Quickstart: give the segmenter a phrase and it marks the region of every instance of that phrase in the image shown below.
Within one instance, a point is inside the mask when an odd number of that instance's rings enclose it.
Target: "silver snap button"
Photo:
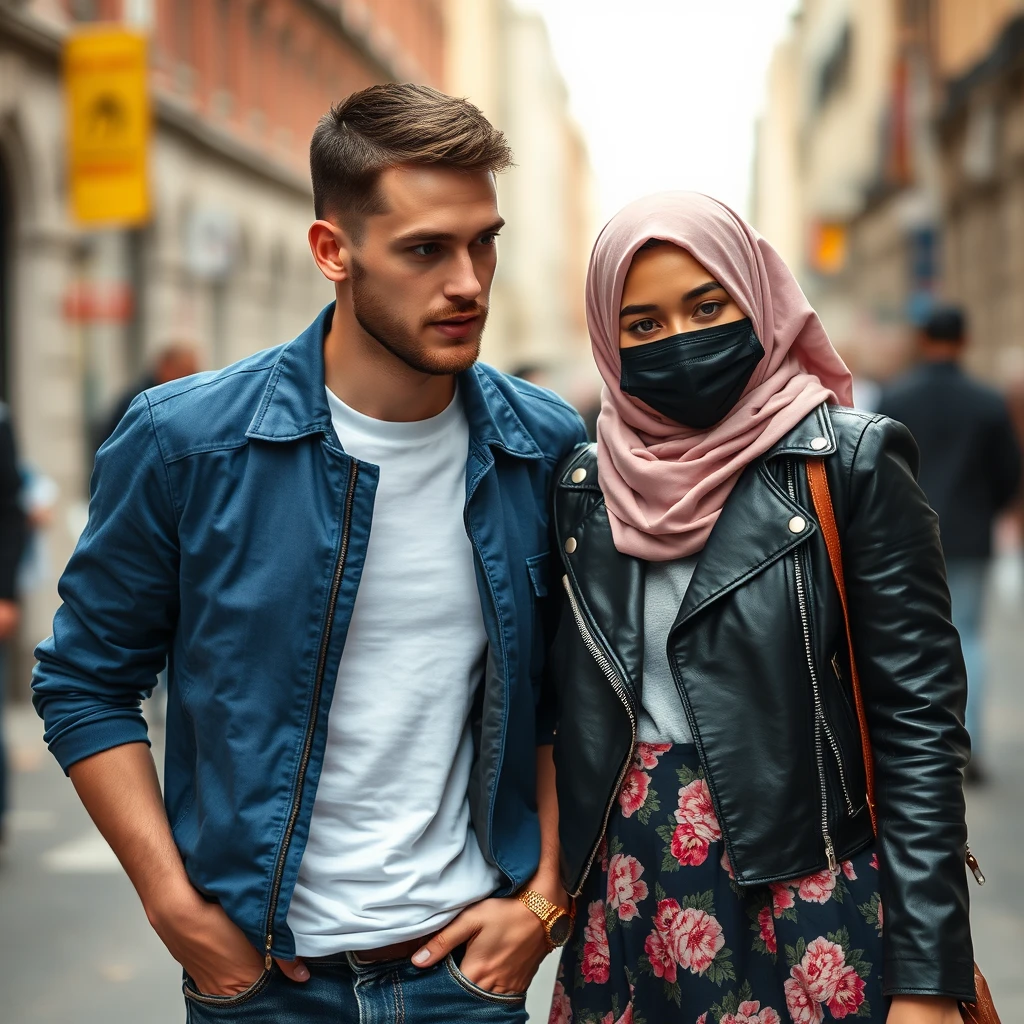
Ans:
[[[800,516],[795,516],[789,521],[788,526],[791,533],[798,534],[804,532],[807,526],[806,520]]]
[[[571,475],[572,482],[577,484],[583,482],[587,476],[587,470],[581,467],[573,471]]]
[[[816,437],[811,442],[811,448],[816,451],[822,451],[828,446],[828,442],[826,438],[822,437]]]
[[[565,541],[564,548],[566,552],[570,554],[574,553],[577,547],[577,542],[574,537],[570,537]]]

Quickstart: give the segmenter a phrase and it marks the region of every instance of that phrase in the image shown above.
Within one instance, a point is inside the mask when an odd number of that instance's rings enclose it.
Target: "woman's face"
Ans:
[[[674,244],[664,243],[635,253],[625,280],[621,302],[619,348],[629,348],[681,334],[741,320],[746,315],[724,289],[692,255]]]

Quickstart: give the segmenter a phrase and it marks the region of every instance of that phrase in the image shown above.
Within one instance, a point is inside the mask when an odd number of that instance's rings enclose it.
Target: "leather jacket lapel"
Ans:
[[[809,539],[818,528],[809,511],[790,499],[778,481],[773,478],[764,459],[759,459],[744,472],[728,499],[701,555],[675,624],[680,625],[706,606],[756,575],[791,550]]]

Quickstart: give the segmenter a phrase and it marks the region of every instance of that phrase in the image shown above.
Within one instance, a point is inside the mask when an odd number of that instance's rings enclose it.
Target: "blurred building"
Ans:
[[[589,348],[583,302],[586,268],[593,237],[594,209],[591,169],[580,131],[569,115],[565,84],[557,68],[543,20],[538,14],[519,12],[509,0],[448,0],[447,91],[470,98],[506,133],[515,155],[516,166],[499,179],[500,208],[507,224],[501,235],[499,264],[483,351],[483,358],[508,371],[527,365],[539,368],[547,381],[571,399],[585,400],[591,387]]]
[[[974,342],[970,354],[975,371],[1003,383],[1024,373],[1024,123],[1024,1],[1015,0],[805,0],[773,59],[760,131],[753,192],[756,223],[792,263],[835,340],[859,372],[882,378],[899,369],[910,356],[910,325],[937,296],[964,303],[970,315]]]
[[[206,366],[219,366],[287,338],[307,323],[332,294],[310,258],[305,237],[312,216],[307,142],[318,117],[336,98],[377,81],[415,79],[442,86],[444,59],[444,0],[93,0],[0,0],[0,395],[11,403],[24,457],[59,483],[61,499],[50,543],[54,573],[60,572],[82,525],[91,455],[89,429],[164,343],[184,337],[200,345]],[[98,20],[125,21],[149,33],[154,122],[150,164],[153,217],[143,230],[86,231],[74,226],[67,204],[66,131],[61,74],[62,41],[78,22]],[[56,599],[51,580],[27,597],[22,660],[48,630]]]

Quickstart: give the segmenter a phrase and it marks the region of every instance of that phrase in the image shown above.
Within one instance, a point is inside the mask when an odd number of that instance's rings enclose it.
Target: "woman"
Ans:
[[[899,423],[851,410],[851,378],[789,270],[770,246],[727,207],[702,195],[670,192],[633,203],[611,220],[596,242],[587,281],[588,316],[595,357],[605,384],[596,448],[580,448],[562,470],[555,500],[555,528],[564,568],[564,603],[550,667],[560,715],[555,747],[564,884],[577,898],[575,933],[564,951],[551,1022],[749,1024],[858,1018],[890,1024],[953,1024],[960,1021],[956,1000],[975,997],[964,862],[966,839],[961,779],[969,748],[963,721],[966,686],[958,639],[952,627],[936,520],[915,481],[916,447]],[[823,459],[842,545],[855,649],[873,751],[879,836],[873,834],[840,600],[808,487],[807,463]]]

